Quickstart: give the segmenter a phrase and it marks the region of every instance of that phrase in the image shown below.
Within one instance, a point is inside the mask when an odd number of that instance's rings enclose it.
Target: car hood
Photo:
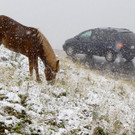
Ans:
[[[67,40],[66,39],[65,43],[70,43],[74,41],[78,41],[77,40],[76,38],[71,38]]]

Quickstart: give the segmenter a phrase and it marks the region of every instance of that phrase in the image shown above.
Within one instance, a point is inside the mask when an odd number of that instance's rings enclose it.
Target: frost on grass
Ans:
[[[96,135],[101,134],[103,135],[126,134],[130,135],[135,134],[135,99],[134,82],[130,83],[125,81],[112,79],[107,76],[102,76],[95,72],[89,70],[78,64],[74,64],[71,60],[68,59],[63,56],[59,55],[58,56],[60,60],[60,71],[57,75],[57,77],[55,85],[48,85],[44,77],[44,67],[41,61],[39,63],[40,76],[41,76],[43,82],[38,84],[35,80],[31,81],[29,77],[29,71],[28,62],[27,58],[21,55],[12,52],[6,49],[2,46],[0,49],[1,50],[0,57],[0,113],[0,134],[50,134],[59,135],[80,134]]]

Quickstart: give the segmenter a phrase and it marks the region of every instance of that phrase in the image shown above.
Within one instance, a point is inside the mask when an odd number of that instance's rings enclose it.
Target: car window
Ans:
[[[105,41],[106,39],[105,32],[102,30],[98,30],[97,39],[100,41]]]
[[[124,42],[135,42],[135,34],[130,32],[131,33],[121,33],[121,37]]]
[[[117,36],[115,32],[111,31],[104,30],[100,29],[98,29],[94,31],[91,37],[91,40],[93,40],[107,42],[109,41],[110,43],[110,41],[113,42],[117,40]]]
[[[106,41],[113,42],[117,41],[117,37],[116,32],[110,31],[106,31],[105,35],[106,39]]]
[[[94,31],[91,37],[91,40],[102,41],[106,40],[104,39],[105,35],[104,37],[104,31],[99,29],[98,29],[94,30]]]
[[[92,31],[87,31],[79,35],[79,38],[85,40],[90,40],[91,34],[92,36]]]
[[[98,31],[96,30],[95,29],[92,33],[91,37],[89,38],[92,40],[97,40]]]

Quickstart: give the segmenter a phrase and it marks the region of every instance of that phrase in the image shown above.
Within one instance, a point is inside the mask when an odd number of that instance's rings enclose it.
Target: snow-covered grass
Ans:
[[[100,74],[90,70],[79,64],[75,64],[69,58],[68,60],[65,56],[57,55],[60,60],[60,71],[57,75],[55,85],[51,85],[47,83],[44,77],[43,67],[44,67],[41,61],[39,62],[40,70],[40,75],[43,83],[39,83],[34,80],[30,80],[29,73],[28,61],[26,57],[19,54],[14,53],[6,49],[2,46],[0,49],[0,117],[0,133],[13,134],[25,134],[54,135],[71,135],[69,134],[78,135],[105,135],[131,135],[135,134],[135,93],[134,82],[130,82],[122,80],[117,80],[106,75],[103,76]]]

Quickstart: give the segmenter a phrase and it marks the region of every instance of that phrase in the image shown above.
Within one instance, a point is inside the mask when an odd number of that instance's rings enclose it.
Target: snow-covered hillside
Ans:
[[[130,82],[122,80],[116,80],[111,78],[107,75],[103,76],[82,66],[82,65],[73,63],[70,59],[68,59],[64,56],[58,54],[57,56],[60,60],[60,71],[57,75],[57,77],[55,85],[48,85],[44,77],[43,69],[44,67],[41,61],[39,62],[40,70],[40,75],[43,82],[39,83],[34,80],[30,80],[29,73],[28,61],[26,57],[19,54],[14,53],[6,49],[2,46],[0,49],[0,117],[0,134],[23,134],[56,135],[123,135],[131,135],[135,134],[135,93],[134,82]]]

